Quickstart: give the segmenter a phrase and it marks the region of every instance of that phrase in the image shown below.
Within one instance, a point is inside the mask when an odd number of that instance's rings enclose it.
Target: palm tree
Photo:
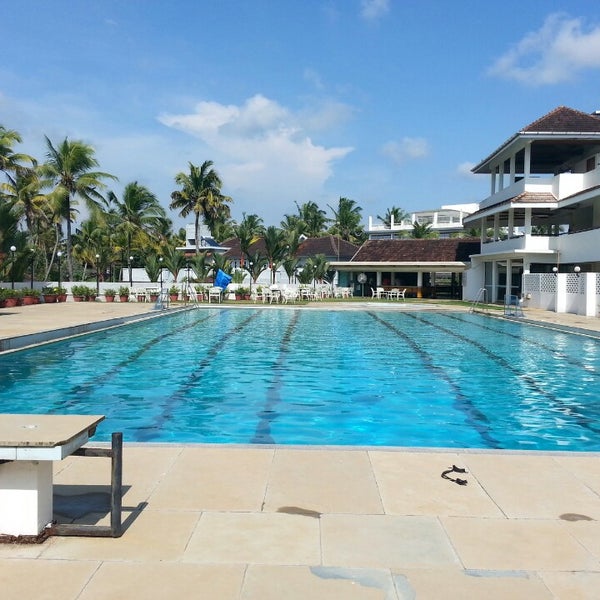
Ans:
[[[167,245],[164,250],[164,267],[168,269],[169,273],[173,276],[173,282],[176,283],[178,279],[179,272],[185,269],[187,262],[185,257],[181,251],[178,251],[173,245]]]
[[[421,224],[416,221],[413,224],[413,230],[411,234],[411,238],[423,239],[436,238],[438,237],[438,233],[432,230],[431,224],[427,223],[423,223]]]
[[[189,162],[189,174],[180,171],[175,177],[175,181],[182,188],[171,193],[170,209],[177,209],[183,218],[194,212],[194,218],[196,254],[199,254],[199,228],[201,215],[209,228],[217,221],[220,215],[226,213],[226,218],[229,218],[229,208],[225,203],[232,200],[221,193],[222,182],[216,171],[212,167],[214,162],[207,160],[199,167]]]
[[[366,238],[365,233],[360,223],[362,210],[354,200],[340,196],[339,200],[337,210],[329,205],[328,205],[334,214],[333,225],[329,232],[339,235],[343,240],[361,243]]]
[[[302,223],[302,231],[299,233],[303,233],[308,237],[314,238],[322,236],[325,230],[325,226],[327,221],[326,212],[320,209],[316,203],[312,201],[310,201],[300,206],[296,203],[299,217]]]
[[[41,182],[35,169],[22,167],[15,170],[13,174],[6,172],[7,182],[0,184],[0,190],[5,198],[11,205],[14,212],[19,218],[24,217],[27,230],[31,241],[35,236],[34,224],[39,220],[49,220],[45,211],[47,208],[47,197],[41,193]]]
[[[42,175],[47,178],[47,184],[55,186],[51,195],[61,200],[64,211],[62,217],[66,219],[67,232],[66,239],[66,257],[69,279],[73,280],[72,243],[72,208],[78,196],[82,198],[90,208],[96,207],[103,198],[99,190],[106,188],[103,179],[117,180],[116,177],[108,173],[93,170],[99,164],[95,156],[93,147],[81,141],[69,141],[67,137],[56,148],[52,143],[49,138],[45,137],[47,148],[47,160],[40,168]]]
[[[147,246],[145,238],[161,230],[166,216],[165,211],[154,194],[146,187],[135,182],[125,185],[121,201],[112,191],[107,194],[107,206],[113,205],[115,213],[118,218],[118,224],[116,228],[119,232],[123,233],[126,239],[126,246],[127,256],[131,256],[133,240],[137,238],[140,242],[138,251]]]
[[[4,126],[0,124],[0,170],[8,174],[15,172],[22,167],[21,162],[28,162],[32,165],[36,164],[35,159],[26,154],[18,154],[13,152],[13,146],[17,143],[21,143],[22,139],[20,135],[17,131],[8,129]]]
[[[264,232],[263,220],[255,214],[247,215],[244,212],[242,220],[235,228],[235,236],[239,239],[241,252],[242,268],[244,265],[244,260],[249,258],[250,247],[259,239]]]
[[[269,262],[269,266],[271,270],[271,283],[274,283],[276,270],[285,256],[287,248],[285,242],[283,231],[274,226],[270,226],[266,228],[264,235],[265,253]]]
[[[387,209],[384,216],[377,215],[377,219],[379,219],[385,226],[389,228],[391,227],[392,219],[393,218],[394,225],[400,225],[402,221],[408,219],[410,215],[407,212],[400,208],[395,206],[391,206],[393,207]]]

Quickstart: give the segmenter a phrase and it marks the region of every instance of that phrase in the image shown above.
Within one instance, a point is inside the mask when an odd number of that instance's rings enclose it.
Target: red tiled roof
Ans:
[[[522,129],[521,133],[600,133],[600,118],[594,115],[563,106],[559,106],[552,111]]]
[[[300,258],[315,256],[321,253],[331,260],[343,260],[350,260],[358,250],[358,246],[340,239],[335,236],[330,235],[317,238],[309,238],[300,243],[296,256]],[[225,254],[226,258],[235,259],[239,259],[241,255],[241,250],[240,243],[238,238],[232,238],[223,242],[222,246],[230,248]],[[250,254],[257,252],[265,255],[265,246],[264,241],[262,238],[250,246]]]
[[[309,257],[321,254],[332,259],[344,261],[352,258],[359,248],[359,246],[341,239],[336,236],[330,235],[317,238],[309,238],[301,243],[296,254],[297,257]]]
[[[480,253],[480,240],[471,238],[447,238],[443,239],[369,240],[363,244],[352,260],[352,262],[439,262],[443,263],[454,262],[469,262],[470,255]]]

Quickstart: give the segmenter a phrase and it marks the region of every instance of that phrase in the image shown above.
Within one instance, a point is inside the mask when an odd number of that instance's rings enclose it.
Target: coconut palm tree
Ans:
[[[8,174],[16,172],[22,165],[21,163],[26,162],[34,166],[36,163],[35,159],[26,154],[18,154],[13,151],[13,146],[18,143],[22,143],[22,138],[17,131],[8,129],[4,126],[0,124],[0,170]]]
[[[242,220],[235,228],[235,236],[239,239],[240,245],[242,265],[240,266],[244,267],[244,261],[249,258],[250,247],[257,241],[258,241],[264,232],[263,220],[255,214],[247,215],[244,212]]]
[[[310,201],[301,205],[296,204],[298,211],[298,216],[302,224],[302,231],[299,232],[311,238],[322,236],[325,230],[325,226],[327,222],[326,212],[318,207],[317,203]],[[286,215],[288,219],[290,218]]]
[[[229,218],[229,207],[225,204],[232,199],[221,193],[222,182],[217,172],[212,168],[213,162],[207,159],[199,167],[189,162],[189,173],[180,172],[175,177],[175,181],[182,188],[171,193],[170,209],[179,210],[179,215],[185,218],[192,213],[194,214],[194,223],[196,254],[199,254],[199,232],[200,218],[203,217],[207,227],[213,225],[222,214]]]
[[[400,225],[402,221],[408,219],[410,215],[405,211],[401,208],[393,206],[387,209],[384,216],[377,215],[377,219],[379,219],[386,227],[391,228],[392,217],[393,219],[394,225]]]
[[[125,186],[120,200],[112,191],[107,194],[107,206],[113,206],[119,223],[115,228],[125,236],[127,256],[131,256],[133,240],[137,238],[140,242],[138,252],[146,247],[146,236],[152,236],[156,232],[161,231],[166,215],[156,196],[146,187],[135,182],[131,182]]]
[[[0,190],[5,199],[10,203],[14,212],[19,218],[23,217],[30,240],[35,240],[35,225],[40,221],[48,221],[47,211],[48,199],[41,191],[41,182],[35,169],[22,167],[11,173],[6,172],[7,182],[0,184]]]
[[[333,225],[330,229],[330,233],[338,235],[344,240],[354,242],[362,243],[366,237],[364,230],[361,225],[361,216],[362,208],[353,200],[340,196],[337,209],[333,208],[332,206],[328,205],[334,214]]]
[[[274,283],[275,279],[275,273],[285,256],[287,249],[285,242],[284,232],[280,229],[274,226],[268,226],[264,233],[265,255],[269,262],[269,266],[271,270],[271,283]]]
[[[66,260],[69,279],[73,280],[72,241],[72,209],[76,202],[77,197],[83,198],[89,208],[97,207],[103,197],[100,191],[105,188],[104,179],[116,180],[116,177],[108,173],[94,170],[99,164],[95,156],[95,152],[93,147],[81,141],[70,141],[66,137],[58,146],[54,146],[50,139],[46,135],[45,139],[47,146],[46,162],[40,167],[40,171],[48,186],[54,186],[51,195],[57,198],[62,205],[64,210],[62,217],[66,220]]]

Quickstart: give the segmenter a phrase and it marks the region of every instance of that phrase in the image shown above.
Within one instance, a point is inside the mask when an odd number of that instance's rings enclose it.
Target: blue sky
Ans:
[[[0,123],[21,133],[25,141],[18,149],[44,159],[44,134],[56,143],[68,136],[94,145],[101,169],[120,177],[110,188],[117,193],[132,180],[148,186],[167,208],[177,172],[187,170],[187,164],[212,160],[224,183],[223,191],[233,197],[232,214],[239,221],[243,212],[259,214],[267,224],[279,224],[284,214],[296,213],[296,205],[312,200],[329,213],[341,195],[354,199],[362,207],[364,222],[394,205],[409,211],[482,200],[489,192],[487,178],[470,174],[470,168],[522,127],[561,104],[588,112],[600,109],[600,5],[595,1],[506,0],[500,4],[471,0],[244,0],[19,0],[3,11],[4,44],[0,69]],[[176,226],[184,223],[172,212]]]

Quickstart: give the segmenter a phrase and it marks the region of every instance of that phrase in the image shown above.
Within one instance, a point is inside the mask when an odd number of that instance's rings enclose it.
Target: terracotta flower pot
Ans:
[[[53,303],[57,302],[58,296],[59,295],[53,294],[44,294],[43,297],[45,303]]]
[[[128,302],[129,297],[127,296],[129,295],[120,295],[119,298],[120,302]]]
[[[23,299],[23,305],[31,305],[35,304],[35,302],[36,298],[33,296],[24,296]]]
[[[4,302],[5,303],[5,307],[8,308],[16,307],[18,304],[18,299],[16,298],[6,298]]]
[[[108,302],[114,302],[115,297],[108,295],[110,296],[105,296],[105,301]]]

